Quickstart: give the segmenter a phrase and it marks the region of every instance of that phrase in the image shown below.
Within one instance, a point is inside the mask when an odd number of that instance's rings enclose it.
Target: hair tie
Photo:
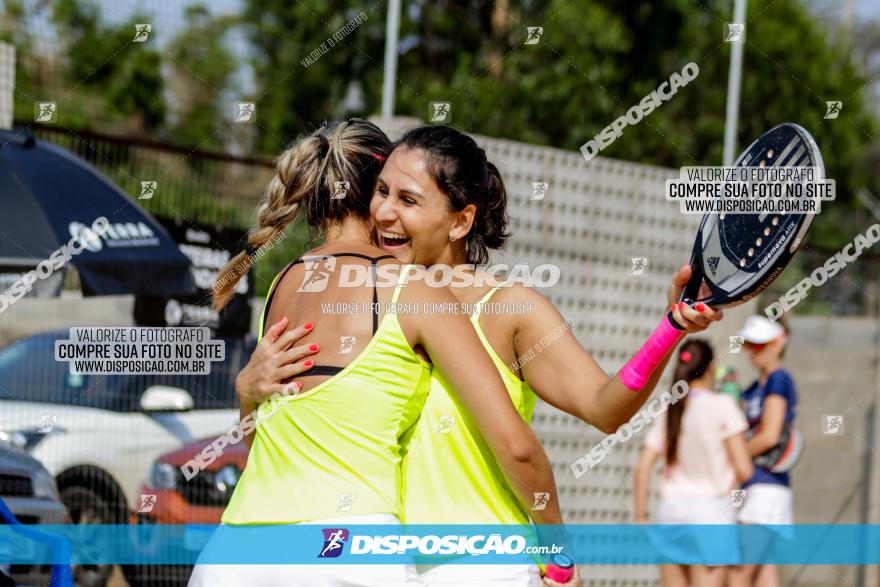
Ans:
[[[254,255],[259,248],[260,247],[254,247],[248,242],[245,247],[245,251],[248,257],[249,256],[250,257]]]
[[[680,354],[680,360],[683,362],[688,362],[693,358],[691,353],[687,351],[682,351]]]
[[[386,159],[387,158],[377,153],[371,153],[372,157],[373,157],[381,162],[384,162]]]
[[[320,152],[319,157],[323,159],[329,151],[330,145],[328,138],[323,134],[319,133],[317,136],[320,142]]]

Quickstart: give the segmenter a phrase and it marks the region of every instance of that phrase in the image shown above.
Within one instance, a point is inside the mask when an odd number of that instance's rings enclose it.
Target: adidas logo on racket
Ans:
[[[710,212],[703,216],[695,241],[690,264],[693,272],[691,279],[683,291],[681,300],[691,305],[701,302],[714,308],[722,308],[741,304],[755,297],[775,280],[791,260],[803,242],[814,218],[815,214],[726,214],[722,212]],[[820,152],[812,136],[800,125],[784,123],[768,131],[751,144],[739,157],[734,165],[738,167],[817,167],[817,179],[824,179],[824,163]],[[670,313],[668,317],[671,324],[681,330]]]

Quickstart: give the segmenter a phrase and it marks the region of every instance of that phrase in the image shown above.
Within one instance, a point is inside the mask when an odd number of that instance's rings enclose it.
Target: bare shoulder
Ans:
[[[519,282],[500,289],[493,297],[492,301],[501,305],[502,310],[506,308],[509,312],[501,312],[506,315],[510,315],[514,318],[517,325],[521,328],[537,324],[543,325],[549,322],[558,322],[562,320],[561,314],[552,302],[537,288],[525,286]]]

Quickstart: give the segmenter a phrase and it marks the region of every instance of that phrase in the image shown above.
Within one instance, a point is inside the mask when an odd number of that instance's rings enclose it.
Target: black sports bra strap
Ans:
[[[307,371],[302,373],[300,376],[334,376],[340,373],[345,368],[336,366],[317,365]]]
[[[279,285],[288,271],[301,260],[299,259],[291,263],[283,270],[281,274],[275,282],[275,287],[273,287],[271,292],[270,292],[263,310],[263,314],[264,318],[268,318],[269,312],[269,308],[274,298],[274,296],[277,290],[277,285]],[[266,325],[264,322],[262,335],[265,335]]]
[[[331,256],[335,257],[344,256],[350,256],[360,258],[371,261],[370,267],[373,280],[373,304],[372,308],[373,320],[373,335],[377,333],[379,316],[378,309],[378,297],[376,287],[376,271],[378,261],[386,259],[396,259],[391,255],[385,255],[377,257],[372,257],[356,253],[335,253],[337,254],[319,255],[322,257]],[[315,365],[313,368],[303,374],[303,376],[334,376],[341,372],[344,367],[321,365]],[[281,282],[288,271],[295,265],[301,263],[305,263],[302,257],[287,265],[275,282],[276,287]],[[277,287],[269,293],[263,312],[264,316],[268,316],[269,308],[273,300]],[[264,335],[266,326],[264,323]]]

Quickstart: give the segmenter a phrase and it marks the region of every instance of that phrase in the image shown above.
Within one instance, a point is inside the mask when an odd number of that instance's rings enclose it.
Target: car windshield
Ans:
[[[0,350],[0,400],[53,403],[126,412],[139,410],[140,397],[147,388],[153,385],[164,385],[184,389],[193,397],[195,409],[235,409],[239,405],[234,389],[235,376],[248,359],[254,347],[253,342],[236,339],[223,339],[226,345],[226,361],[212,363],[210,375],[86,375],[73,372],[71,368],[72,363],[56,361],[54,357],[54,343],[57,338],[67,338],[67,333],[38,335],[17,341]]]

